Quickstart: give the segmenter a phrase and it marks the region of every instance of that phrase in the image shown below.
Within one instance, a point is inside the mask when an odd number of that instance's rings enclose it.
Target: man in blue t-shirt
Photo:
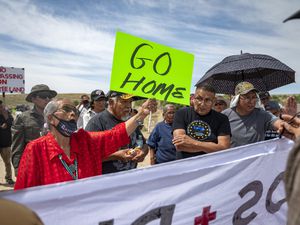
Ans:
[[[185,107],[178,110],[175,114],[173,125],[173,137],[174,135],[173,143],[177,150],[177,158],[185,158],[226,149],[230,147],[230,140],[231,132],[228,117],[212,109],[215,102],[215,91],[211,86],[206,85],[196,87],[193,107]]]
[[[172,104],[168,104],[163,107],[163,116],[164,120],[158,123],[153,130],[150,135],[146,143],[149,147],[150,155],[150,159],[151,165],[156,164],[162,163],[175,160],[176,158],[176,151],[175,147],[172,142],[172,124],[174,119],[174,115],[176,110],[175,106]]]

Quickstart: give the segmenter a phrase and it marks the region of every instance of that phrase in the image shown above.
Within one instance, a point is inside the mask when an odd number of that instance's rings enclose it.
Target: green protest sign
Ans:
[[[191,81],[193,68],[194,56],[191,54],[153,42],[136,37],[122,32],[117,32],[114,53],[113,65],[110,84],[110,89],[113,90],[138,96],[149,98],[153,98],[186,105],[189,105],[189,100]]]

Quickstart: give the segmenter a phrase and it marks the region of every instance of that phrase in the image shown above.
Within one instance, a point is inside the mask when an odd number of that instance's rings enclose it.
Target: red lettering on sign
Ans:
[[[0,80],[0,84],[7,84],[7,80]]]
[[[211,206],[206,206],[208,207],[204,207],[202,211],[202,215],[198,217],[195,217],[194,221],[194,225],[209,225],[209,221],[215,220],[216,218],[216,212],[217,211],[209,213],[211,212],[210,211]]]
[[[0,72],[5,73],[6,72],[6,68],[2,67],[0,67]]]

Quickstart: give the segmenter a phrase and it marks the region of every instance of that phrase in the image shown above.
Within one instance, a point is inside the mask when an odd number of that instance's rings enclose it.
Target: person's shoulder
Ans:
[[[88,131],[82,128],[78,129],[77,131],[72,134],[72,136],[76,137],[74,138],[76,139],[82,137],[87,137],[91,135],[92,131]]]
[[[28,109],[30,110],[27,110],[23,112],[22,112],[17,116],[24,117],[29,116],[34,113],[34,110],[32,109]]]
[[[178,114],[191,113],[193,111],[192,108],[193,107],[181,107],[183,108],[179,108],[176,112]]]
[[[104,129],[100,127],[103,127],[109,120],[109,115],[107,115],[107,111],[105,110],[101,112],[92,117],[91,118],[87,124],[87,127],[86,125],[85,130],[90,131],[101,131]]]
[[[232,108],[228,108],[224,110],[220,113],[223,114],[227,115],[233,111],[233,109]]]
[[[95,114],[95,116],[93,116],[90,120],[90,121],[95,122],[96,121],[100,121],[104,119],[106,117],[105,112],[107,110],[105,110],[99,113]],[[89,113],[88,111],[87,113]]]
[[[40,151],[41,150],[40,145],[42,145],[48,142],[49,136],[51,134],[47,134],[47,135],[39,137],[39,138],[32,140],[26,145],[26,148],[32,149],[36,149]]]
[[[228,117],[225,111],[229,109],[227,109],[222,112],[218,112],[214,110],[212,110],[212,114],[213,116],[222,120],[227,119],[228,121]]]
[[[155,126],[156,129],[160,128],[164,126],[165,126],[165,122],[163,121],[159,121],[161,122],[158,122]]]
[[[161,126],[165,124],[165,122],[163,121],[161,121],[157,123],[157,126]]]
[[[16,115],[16,119],[15,122],[16,124],[22,122],[20,121],[26,120],[26,119],[31,117],[34,112],[33,113],[32,109],[28,110],[27,110],[23,112],[20,112],[20,113]]]
[[[254,111],[253,115],[257,116],[258,115],[264,115],[265,116],[271,114],[271,113],[261,108],[255,108]]]

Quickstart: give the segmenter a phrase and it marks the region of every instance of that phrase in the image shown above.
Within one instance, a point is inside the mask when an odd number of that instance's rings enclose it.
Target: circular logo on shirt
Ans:
[[[189,136],[199,141],[201,141],[207,139],[211,134],[211,129],[209,125],[205,122],[200,120],[196,120],[189,124],[187,128],[187,132]]]

